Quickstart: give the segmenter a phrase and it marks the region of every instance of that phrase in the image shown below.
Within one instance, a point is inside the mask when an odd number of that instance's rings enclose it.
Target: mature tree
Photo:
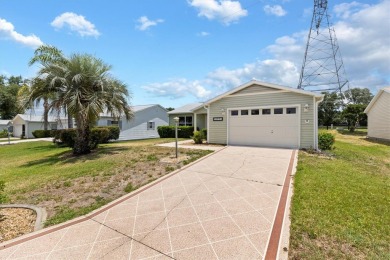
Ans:
[[[77,155],[89,153],[91,149],[90,146],[90,128],[98,119],[100,113],[105,112],[111,113],[115,117],[119,117],[125,115],[128,120],[132,117],[132,112],[127,101],[129,94],[126,85],[109,75],[111,67],[99,59],[93,56],[84,54],[74,54],[68,58],[66,62],[57,62],[44,66],[40,71],[40,75],[46,75],[47,82],[50,82],[50,86],[56,89],[56,95],[50,103],[50,109],[59,112],[66,108],[69,114],[73,115],[77,125],[76,138],[73,153]]]
[[[19,84],[14,84],[22,82],[22,81],[21,77],[16,77],[11,76],[12,80],[11,81],[6,79],[6,77],[5,76],[1,76],[0,85],[0,118],[5,119],[11,119],[18,114],[25,112],[23,111],[25,110],[18,106],[17,99],[18,92],[21,87]],[[15,82],[15,78],[19,79],[20,78],[20,82],[16,80]],[[8,84],[5,82],[6,80]]]
[[[167,107],[166,109],[167,111],[171,111],[176,110],[172,107]]]
[[[8,84],[11,85],[19,85],[23,84],[23,78],[20,76],[10,76],[8,79]]]
[[[330,93],[331,92],[323,92],[324,96],[324,100],[319,104],[318,111],[318,116],[319,124],[329,127],[332,124],[338,123],[340,115],[340,109],[342,102],[338,94],[334,92]]]
[[[342,113],[343,118],[347,121],[349,131],[353,132],[357,126],[358,126],[360,121],[364,120],[368,117],[367,116],[364,112],[364,111],[367,106],[368,105],[358,104],[348,104],[344,109]]]
[[[349,104],[359,104],[368,105],[374,96],[367,87],[363,89],[361,88],[352,88],[352,89],[345,91],[344,94],[346,99]]]

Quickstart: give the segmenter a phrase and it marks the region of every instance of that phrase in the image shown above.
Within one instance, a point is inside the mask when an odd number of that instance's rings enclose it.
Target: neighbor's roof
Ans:
[[[203,103],[192,103],[185,105],[175,109],[176,110],[169,111],[168,114],[178,114],[189,113],[193,113],[193,110],[200,107]]]
[[[43,122],[43,116],[41,115],[39,116],[35,115],[21,114],[17,114],[14,119],[17,117],[19,117],[25,121],[32,122]],[[49,116],[48,119],[49,122],[55,122],[59,119],[64,120],[67,118],[59,118],[51,116]]]
[[[12,120],[0,120],[0,125],[6,125]]]
[[[161,106],[162,105],[156,104],[151,104],[147,105],[140,105],[132,106],[131,108],[134,113],[137,112],[144,110],[148,108],[154,107],[157,106],[161,107],[162,109],[166,109]],[[111,113],[100,113],[100,117],[112,117]]]
[[[389,93],[390,95],[390,86],[386,87],[385,87],[379,90],[378,92],[366,108],[364,112],[364,113],[368,113],[369,111],[375,103],[383,93],[384,92]]]
[[[319,98],[323,98],[324,95],[319,93],[312,92],[294,88],[282,86],[270,83],[263,82],[255,80],[252,80],[248,82],[230,90],[216,97],[205,102],[207,105],[223,98],[229,95],[246,88],[255,84],[258,85],[276,89],[281,90],[297,93],[311,96]]]

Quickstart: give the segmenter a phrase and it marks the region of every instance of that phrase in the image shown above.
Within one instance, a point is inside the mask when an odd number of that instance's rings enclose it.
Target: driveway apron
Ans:
[[[4,243],[0,247],[0,259],[174,259],[265,259],[271,234],[275,228],[274,222],[286,176],[289,177],[295,152],[287,149],[273,149],[249,147],[236,147],[232,146],[219,151],[178,172],[124,197],[93,214]]]

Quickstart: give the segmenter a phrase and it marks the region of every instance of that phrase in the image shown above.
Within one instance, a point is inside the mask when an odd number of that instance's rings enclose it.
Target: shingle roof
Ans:
[[[12,120],[0,120],[0,125],[6,125]]]
[[[185,105],[175,109],[167,113],[170,114],[178,114],[189,113],[193,113],[193,109],[197,108],[203,104],[201,103],[192,103]]]
[[[38,115],[19,114],[18,114],[17,116],[21,117],[24,121],[35,122],[43,122],[43,116],[41,115],[38,116]],[[49,122],[55,122],[59,119],[67,119],[65,118],[59,118],[51,116],[49,116],[48,119]]]
[[[150,104],[148,105],[139,105],[133,106],[130,108],[134,111],[132,112],[137,112],[148,108],[156,106],[161,106],[157,104]],[[103,117],[110,117],[113,116],[109,113],[101,113],[100,116]]]

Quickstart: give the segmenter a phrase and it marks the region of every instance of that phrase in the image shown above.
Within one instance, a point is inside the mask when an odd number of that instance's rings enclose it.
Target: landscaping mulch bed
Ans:
[[[36,214],[33,210],[24,208],[0,208],[0,243],[20,236],[34,231],[34,229],[36,218]]]

